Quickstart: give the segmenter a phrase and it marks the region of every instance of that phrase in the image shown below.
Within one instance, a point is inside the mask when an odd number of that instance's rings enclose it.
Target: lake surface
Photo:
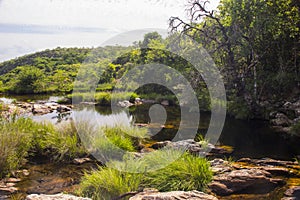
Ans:
[[[40,116],[33,116],[33,119],[39,121],[49,120],[55,123],[62,120],[67,120],[74,116],[80,116],[86,119],[95,121],[98,123],[108,123],[112,125],[120,123],[127,124],[133,123],[144,125],[150,124],[150,130],[153,140],[158,141],[171,140],[176,136],[180,122],[187,133],[191,132],[191,135],[195,134],[195,130],[200,134],[205,135],[210,122],[210,113],[206,112],[201,112],[200,116],[199,127],[193,127],[194,114],[190,113],[189,117],[185,121],[181,121],[181,111],[179,107],[173,106],[169,106],[163,107],[164,112],[160,112],[153,123],[149,115],[149,110],[152,105],[146,104],[145,105],[133,106],[127,110],[119,108],[112,113],[111,107],[91,106],[85,106],[75,110],[71,113],[62,114],[55,112]],[[257,158],[269,157],[274,159],[291,160],[300,154],[300,150],[299,146],[300,142],[300,137],[292,137],[284,133],[280,133],[276,132],[269,126],[268,122],[251,120],[247,121],[234,119],[227,116],[225,122],[223,129],[217,144],[220,145],[232,146],[234,150],[230,156],[236,159],[244,157]],[[22,96],[22,98],[14,97],[16,100],[20,101],[33,100],[54,101],[60,97],[38,96],[40,97],[34,96],[26,97]],[[9,97],[4,97],[8,100],[12,98]]]

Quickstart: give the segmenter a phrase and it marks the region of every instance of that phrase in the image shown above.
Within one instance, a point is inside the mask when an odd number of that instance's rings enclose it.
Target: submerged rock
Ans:
[[[129,200],[184,200],[188,199],[193,200],[217,200],[217,198],[211,195],[206,194],[202,192],[196,191],[189,191],[187,192],[183,191],[163,192],[154,192],[148,191],[150,192],[142,192],[130,198]]]
[[[89,198],[77,197],[72,195],[64,194],[47,195],[43,194],[37,195],[39,194],[31,194],[26,197],[26,200],[92,200]]]
[[[281,199],[284,200],[296,200],[300,199],[300,186],[296,187],[294,187],[289,189],[284,193],[285,197]]]

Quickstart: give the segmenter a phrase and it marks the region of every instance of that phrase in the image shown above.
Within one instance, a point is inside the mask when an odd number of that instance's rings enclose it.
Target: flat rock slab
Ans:
[[[49,195],[41,194],[40,195],[36,194],[31,194],[26,197],[26,200],[92,200],[89,198],[77,197],[72,195],[62,194]]]
[[[215,176],[213,182],[208,186],[215,194],[223,196],[234,194],[244,193],[251,194],[249,193],[258,194],[264,194],[269,192],[273,190],[278,186],[284,185],[285,184],[284,180],[271,178],[271,174],[265,170],[255,169],[243,169],[239,170],[235,170],[228,172],[223,173]]]
[[[143,192],[136,195],[130,198],[129,200],[184,200],[188,199],[193,200],[218,200],[217,198],[211,195],[206,194],[202,192],[196,191],[190,191],[186,192],[182,191],[174,191],[172,192]]]

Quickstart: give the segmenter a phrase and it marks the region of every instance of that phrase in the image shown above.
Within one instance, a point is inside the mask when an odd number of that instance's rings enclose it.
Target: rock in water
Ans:
[[[293,187],[289,189],[285,192],[285,197],[281,199],[284,200],[295,200],[300,199],[300,186],[296,187]]]

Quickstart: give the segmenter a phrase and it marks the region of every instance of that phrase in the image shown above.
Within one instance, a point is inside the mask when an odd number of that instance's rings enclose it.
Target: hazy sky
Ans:
[[[114,36],[123,32],[138,29],[151,28],[168,29],[168,19],[172,16],[178,16],[182,18],[186,18],[185,6],[188,0],[0,0],[0,61],[6,60],[29,53],[49,48],[50,49],[58,46],[63,47],[95,47]],[[216,6],[219,0],[212,0],[212,6]]]

